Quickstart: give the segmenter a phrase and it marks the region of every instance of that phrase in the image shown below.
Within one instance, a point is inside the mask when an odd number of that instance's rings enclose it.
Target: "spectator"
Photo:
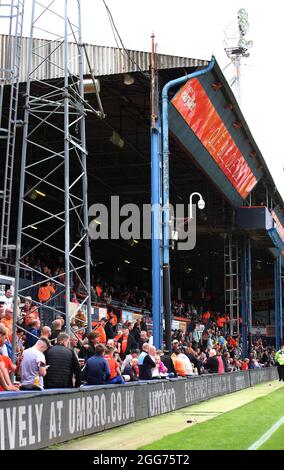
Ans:
[[[147,336],[148,342],[150,346],[153,346],[153,334],[152,330],[148,330],[147,332]]]
[[[179,349],[175,349],[171,357],[173,362],[174,366],[177,376],[186,377],[186,369],[184,360],[181,358],[181,354]]]
[[[126,356],[122,364],[121,369],[122,373],[124,373],[124,370],[127,365],[132,361],[132,359],[136,358],[138,359],[140,352],[138,349],[134,349]]]
[[[51,338],[52,332],[50,327],[48,326],[43,326],[42,330],[41,331],[41,335],[42,337],[46,337],[49,340]]]
[[[152,369],[156,367],[155,361],[151,358],[150,353],[154,351],[150,348],[152,348],[149,344],[145,343],[142,348],[143,348],[143,350],[138,359],[139,371],[139,376],[140,380],[151,380],[152,378]]]
[[[40,303],[47,303],[55,293],[55,289],[53,284],[49,282],[44,282],[38,290],[38,299]],[[46,266],[44,269],[46,268],[49,269]]]
[[[157,351],[157,354],[159,354],[161,358],[161,360],[167,369],[169,375],[170,373],[172,376],[176,376],[177,375],[175,369],[173,361],[170,355],[169,356],[169,351],[166,350],[165,349],[163,354],[162,351]]]
[[[209,370],[209,373],[218,373],[219,366],[219,362],[216,356],[216,351],[217,350],[213,349],[209,351],[209,358],[207,361],[205,368]]]
[[[104,327],[106,336],[106,340],[113,339],[114,337],[115,336],[112,322],[110,318],[109,318],[105,320],[107,321],[106,322]]]
[[[141,333],[143,331],[147,332],[147,328],[148,330],[146,322],[145,317],[142,317],[140,324]]]
[[[3,317],[4,319],[5,314],[6,304],[6,298],[4,296],[0,296],[0,323]]]
[[[33,347],[37,342],[40,336],[40,326],[39,319],[36,318],[31,314],[28,321],[28,325],[26,328],[26,339],[25,348],[27,349]]]
[[[140,334],[140,338],[138,343],[138,347],[140,350],[141,352],[143,344],[148,343],[147,331],[143,330],[142,330]]]
[[[87,343],[83,343],[80,349],[79,356],[79,357],[84,359],[87,360],[91,357],[95,355],[95,349],[97,344],[99,344],[100,335],[98,334],[100,333],[95,330],[91,332],[90,332],[87,337],[88,342]]]
[[[139,379],[139,373],[138,358],[134,357],[130,360],[130,362],[125,365],[123,372],[124,378],[126,375],[130,377],[130,381],[138,381]]]
[[[107,346],[105,358],[108,363],[110,371],[109,383],[112,384],[125,384],[125,381],[121,374],[119,366],[115,358],[114,357],[114,353],[115,349]]]
[[[70,344],[69,336],[63,332],[58,335],[56,344],[46,352],[46,361],[49,367],[48,372],[44,379],[44,386],[46,389],[59,388],[73,388],[73,385],[77,388],[81,385],[81,369],[77,358],[73,350],[69,348]],[[73,384],[73,375],[75,378],[75,383]]]
[[[249,366],[249,359],[247,358],[246,357],[242,363],[241,368],[242,371],[247,370],[249,369],[248,364]]]
[[[8,355],[3,355],[2,350],[4,346],[8,336],[8,332],[7,328],[0,324],[0,391],[15,391],[19,389],[13,386],[10,379],[10,372],[18,373],[20,362],[16,367],[12,362]]]
[[[122,329],[122,335],[118,341],[121,345],[121,349],[120,356],[122,360],[124,360],[126,356],[131,353],[130,352],[131,350],[136,349],[137,345],[133,336],[127,327],[123,326]]]
[[[28,324],[28,320],[29,314],[33,314],[35,318],[38,318],[39,320],[39,314],[36,305],[33,305],[32,298],[30,297],[26,297],[25,300],[25,304],[23,309],[22,310],[22,311],[25,315],[24,324],[25,328]]]
[[[107,339],[106,333],[105,330],[105,326],[107,322],[107,318],[102,318],[100,321],[100,323],[96,329],[96,332],[99,333],[99,343],[105,345],[106,345]]]
[[[62,320],[60,319],[55,319],[52,323],[52,333],[50,339],[50,341],[55,342],[55,341],[60,333],[63,332],[62,327]]]
[[[87,362],[85,367],[83,370],[83,379],[86,380],[87,385],[102,385],[108,383],[110,376],[110,369],[108,363],[103,356],[105,352],[105,346],[102,344],[97,344],[95,350],[95,355],[90,358]]]
[[[12,343],[13,327],[13,305],[8,304],[6,305],[5,314],[3,318],[2,318],[1,322],[8,330],[8,338],[11,343]],[[8,290],[7,293],[9,292]]]
[[[20,370],[21,379],[21,383],[20,390],[42,390],[44,387],[43,378],[47,374],[46,365],[46,360],[44,354],[50,346],[50,342],[45,338],[40,338],[34,346],[28,349],[23,352],[23,358]]]

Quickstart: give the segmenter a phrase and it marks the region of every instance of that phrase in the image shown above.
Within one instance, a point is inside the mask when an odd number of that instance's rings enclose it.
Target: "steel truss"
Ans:
[[[39,279],[34,286],[39,287],[46,282],[54,283],[56,290],[51,303],[43,304],[36,302],[41,311],[48,312],[50,321],[63,312],[58,305],[58,299],[64,297],[64,312],[66,316],[66,331],[70,334],[70,319],[82,308],[86,309],[89,329],[91,328],[91,306],[90,257],[88,227],[88,205],[87,158],[85,124],[86,110],[90,108],[84,99],[83,69],[84,53],[82,41],[82,33],[80,0],[33,0],[24,122],[17,239],[15,296],[26,297],[27,288],[20,288],[20,271],[28,265],[28,257],[38,257],[39,252],[48,252],[51,257],[65,259],[64,275],[40,274],[36,268],[32,268],[34,277]],[[70,296],[75,278],[80,281],[82,291],[85,296],[71,316],[70,309]],[[37,77],[37,71],[42,65],[57,69],[58,80],[46,82]],[[37,30],[44,32],[54,39],[48,46],[44,40],[39,47],[34,47],[33,38]],[[68,42],[77,43],[78,56],[70,62]],[[58,65],[58,58],[64,56],[64,67]],[[14,320],[18,313],[14,307]]]
[[[240,301],[240,291],[239,282],[240,278],[239,267],[239,248],[237,235],[228,234],[224,242],[224,279],[225,287],[224,285],[225,303],[225,313],[230,315],[230,320],[229,331],[230,335],[239,334]]]
[[[0,192],[1,206],[0,251],[0,259],[7,259],[9,249],[11,208],[14,165],[16,137],[17,127],[22,124],[18,119],[18,107],[19,85],[20,70],[22,55],[22,40],[24,5],[24,0],[0,0],[0,16],[1,26],[7,29],[7,38],[6,47],[3,52],[4,60],[0,72],[0,139],[5,141],[5,150],[3,161],[1,158],[1,164],[3,164],[4,172],[3,188]],[[4,116],[3,109],[4,90],[6,86],[10,88],[9,105],[9,110],[7,116]]]

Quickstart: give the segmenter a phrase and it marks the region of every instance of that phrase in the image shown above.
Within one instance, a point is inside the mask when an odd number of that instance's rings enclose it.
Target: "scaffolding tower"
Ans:
[[[18,109],[20,70],[22,55],[22,41],[24,6],[24,0],[0,0],[0,15],[1,27],[7,34],[5,47],[2,53],[2,61],[0,71],[0,138],[5,143],[4,157],[1,163],[4,169],[4,179],[1,183],[0,196],[1,217],[0,240],[0,259],[7,259],[10,246],[10,226],[13,180],[15,151],[17,127],[22,125],[22,122],[18,120]],[[7,114],[3,108],[4,92],[5,88],[9,90],[9,106]]]
[[[240,300],[240,292],[239,253],[238,237],[232,234],[228,234],[224,241],[224,261],[225,303],[225,314],[230,316],[229,327],[229,331],[230,335],[239,334]]]
[[[20,275],[22,270],[31,269],[33,280],[33,290],[44,286],[56,290],[49,302],[37,300],[37,304],[45,324],[49,323],[58,315],[65,314],[67,334],[71,332],[70,322],[79,310],[83,310],[87,313],[88,329],[91,329],[91,306],[90,253],[88,227],[88,203],[87,158],[85,123],[86,114],[91,108],[84,99],[84,85],[83,81],[84,51],[82,40],[81,11],[80,0],[33,0],[32,7],[27,81],[26,86],[19,201],[17,236],[15,297],[25,298],[29,288],[20,286]],[[41,269],[30,265],[30,259],[36,260],[41,253],[46,253],[58,266],[58,270],[50,274],[48,267]],[[81,299],[75,309],[71,311],[70,297],[74,284],[80,285]],[[46,81],[42,79],[39,70],[53,68],[58,79]],[[39,32],[53,42],[42,40],[36,46],[33,37]],[[71,58],[69,41],[75,44],[77,54]],[[17,306],[14,304],[14,325],[16,324]],[[64,66],[59,65],[64,57]]]

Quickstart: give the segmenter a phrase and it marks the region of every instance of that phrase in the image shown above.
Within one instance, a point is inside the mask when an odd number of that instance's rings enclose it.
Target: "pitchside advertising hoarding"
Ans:
[[[201,83],[198,79],[191,79],[180,89],[171,102],[174,107],[183,118],[186,123],[198,138],[209,154],[238,193],[241,198],[245,199],[256,185],[259,180],[238,147],[234,139],[228,130],[207,94]]]
[[[86,387],[74,390],[53,390],[41,392],[24,392],[13,394],[1,393],[0,402],[0,450],[27,449],[42,449],[54,444],[102,431],[133,422],[173,411],[210,398],[244,389],[258,383],[277,379],[277,368],[267,368],[262,370],[222,374],[210,374],[205,376],[159,381],[143,382],[121,386]]]

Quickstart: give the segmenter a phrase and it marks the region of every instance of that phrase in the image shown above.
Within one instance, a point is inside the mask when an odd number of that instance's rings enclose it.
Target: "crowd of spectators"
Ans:
[[[107,316],[96,323],[89,334],[86,329],[86,318],[83,310],[78,309],[71,322],[71,335],[66,333],[64,315],[59,315],[49,324],[44,323],[38,305],[28,296],[23,304],[19,299],[14,299],[12,290],[8,290],[0,299],[0,386],[2,391],[31,390],[39,390],[53,388],[68,388],[77,387],[81,385],[123,384],[130,381],[147,380],[165,380],[176,377],[188,377],[213,373],[229,373],[237,371],[273,366],[275,351],[267,345],[263,339],[255,337],[251,351],[247,358],[242,359],[242,350],[241,337],[228,335],[226,316],[209,311],[199,314],[196,309],[192,308],[186,331],[172,330],[172,351],[158,350],[154,347],[152,331],[145,317],[140,317],[133,321],[122,322],[121,318],[109,311]],[[13,328],[13,305],[16,301],[18,305],[18,326],[16,335],[16,363],[12,364],[11,347]],[[11,372],[15,373],[16,381],[12,383],[10,379]],[[72,300],[78,303],[75,293]],[[97,294],[103,295],[103,290]]]

